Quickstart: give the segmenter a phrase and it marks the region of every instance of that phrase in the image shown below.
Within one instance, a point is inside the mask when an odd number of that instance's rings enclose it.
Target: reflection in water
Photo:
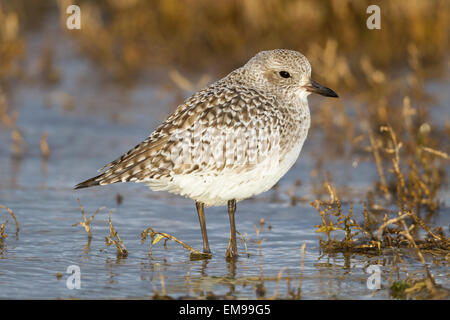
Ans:
[[[127,256],[122,256],[124,255],[117,254],[115,259],[108,257],[105,260],[105,271],[106,269],[109,275],[108,278],[108,284],[117,284],[117,280],[115,280],[115,277],[119,277],[120,275],[121,274],[116,271],[116,266],[118,265],[122,265],[126,264],[126,262]]]
[[[351,272],[351,262],[352,254],[348,252],[344,252],[343,254],[344,260],[344,269],[346,274],[350,272]]]
[[[203,276],[201,277],[206,277],[207,275],[206,270],[208,265],[209,259],[203,259],[201,267],[201,272],[199,273]]]
[[[48,157],[42,157],[41,166],[42,179],[40,187],[42,189],[46,189],[47,187],[46,183],[48,170]]]
[[[4,255],[7,251],[7,247],[3,240],[4,239],[0,239],[0,259],[4,259],[5,257]]]
[[[235,258],[233,259],[227,259],[226,264],[227,262],[228,277],[232,280],[234,280],[236,277],[236,263],[237,259]],[[235,281],[230,281],[228,287],[229,285],[229,290],[226,295],[231,296],[233,296],[235,292]]]
[[[88,236],[88,240],[86,244],[85,244],[83,248],[83,252],[86,256],[87,255],[90,253],[91,249],[91,247],[92,237]]]
[[[11,189],[15,189],[19,187],[18,182],[18,176],[19,176],[23,160],[23,158],[21,157],[11,157],[11,165],[9,187]]]

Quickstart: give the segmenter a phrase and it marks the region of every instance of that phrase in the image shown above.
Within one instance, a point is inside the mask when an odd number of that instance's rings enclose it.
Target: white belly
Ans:
[[[164,191],[188,197],[209,206],[214,206],[225,205],[228,200],[236,199],[238,201],[248,198],[266,191],[273,187],[280,179],[292,166],[296,161],[299,155],[303,145],[304,139],[299,139],[298,143],[286,154],[280,162],[280,154],[273,154],[264,161],[255,166],[251,170],[236,172],[230,169],[226,169],[218,174],[196,174],[178,175],[174,176],[172,181],[164,179],[152,180],[145,182],[153,191]]]

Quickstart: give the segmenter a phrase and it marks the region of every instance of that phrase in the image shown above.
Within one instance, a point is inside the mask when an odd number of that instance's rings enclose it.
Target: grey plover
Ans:
[[[227,204],[230,224],[230,238],[225,257],[237,257],[235,218],[236,202],[269,190],[291,167],[299,156],[310,126],[310,113],[306,97],[311,93],[332,97],[339,97],[335,92],[311,79],[311,67],[305,56],[298,52],[284,49],[259,52],[243,66],[233,71],[222,79],[195,93],[183,103],[144,141],[101,169],[102,173],[77,185],[75,189],[121,182],[137,182],[145,184],[155,191],[165,191],[195,199],[202,235],[204,253],[210,253],[204,213],[204,206],[218,206]]]

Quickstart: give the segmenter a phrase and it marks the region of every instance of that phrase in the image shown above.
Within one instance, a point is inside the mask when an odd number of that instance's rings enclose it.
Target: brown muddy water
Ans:
[[[237,204],[237,229],[247,240],[248,255],[243,244],[238,242],[240,255],[237,261],[226,261],[224,256],[228,242],[229,226],[225,207],[208,208],[205,214],[213,257],[205,260],[190,259],[189,252],[177,243],[169,241],[165,249],[162,241],[153,246],[152,255],[148,255],[150,242],[141,243],[141,232],[148,227],[170,234],[198,250],[203,246],[194,201],[163,193],[154,193],[141,184],[120,184],[74,191],[75,184],[94,175],[98,169],[147,137],[181,98],[158,81],[159,69],[151,76],[151,81],[143,80],[131,88],[126,89],[109,82],[97,74],[95,66],[77,55],[77,50],[71,43],[61,43],[53,62],[58,70],[64,70],[64,76],[58,85],[31,84],[26,79],[18,83],[8,92],[8,102],[19,114],[17,124],[26,143],[25,153],[19,157],[11,156],[11,131],[0,129],[0,203],[12,209],[20,225],[20,231],[16,234],[13,220],[3,208],[0,212],[0,222],[8,221],[6,228],[8,236],[0,245],[0,298],[27,299],[88,298],[153,298],[156,293],[176,298],[190,297],[201,298],[209,297],[246,299],[278,297],[289,298],[288,290],[295,291],[301,286],[301,299],[390,299],[389,280],[402,278],[402,271],[392,274],[393,255],[371,256],[351,254],[322,254],[315,226],[321,223],[321,217],[309,203],[314,200],[311,172],[316,166],[316,155],[322,151],[320,127],[309,137],[296,164],[272,191]],[[352,158],[335,158],[323,163],[324,170],[332,171],[336,185],[344,185],[356,199],[371,187],[378,174],[373,164],[364,162],[352,167]],[[106,247],[105,237],[109,235],[108,214],[111,209],[113,224],[128,251],[128,257],[118,256],[115,246]],[[441,225],[448,234],[449,212],[448,189],[442,191],[440,211],[433,216],[432,225]],[[448,263],[442,261],[434,263],[428,258],[430,269],[437,284],[449,287]],[[82,226],[72,226],[82,219],[78,198],[89,216],[99,207],[106,207],[93,219],[91,241]],[[402,251],[402,257],[409,273],[424,269],[413,251]],[[378,265],[381,272],[381,288],[375,291],[367,287],[370,265]],[[66,283],[70,275],[66,270],[73,265],[79,266],[81,276],[80,289],[69,289]],[[439,98],[434,107],[438,115],[448,115],[448,92]],[[42,158],[40,144],[42,132],[47,132],[50,155],[48,159]],[[38,51],[41,43],[39,37],[31,35],[28,42],[30,52]],[[429,90],[442,93],[445,83],[437,82],[429,84]],[[33,72],[36,60],[31,53],[27,68]],[[290,190],[303,199],[291,205]],[[309,105],[318,105],[320,99],[312,98]],[[355,201],[354,210],[360,210],[363,205]],[[348,209],[349,203],[343,203],[344,210]],[[183,92],[182,96],[187,97],[190,92]],[[351,97],[344,97],[351,104]],[[301,249],[305,243],[304,255]]]

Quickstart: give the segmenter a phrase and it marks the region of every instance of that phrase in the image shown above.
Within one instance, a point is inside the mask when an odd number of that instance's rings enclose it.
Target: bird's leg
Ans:
[[[237,257],[238,253],[237,248],[236,237],[235,218],[236,204],[236,200],[233,199],[228,201],[228,211],[230,223],[230,238],[228,246],[226,253],[226,257],[229,258]]]
[[[207,234],[205,218],[204,209],[204,204],[200,202],[196,202],[196,206],[199,220],[202,234],[203,242],[203,252],[208,254],[211,252],[209,246]]]

